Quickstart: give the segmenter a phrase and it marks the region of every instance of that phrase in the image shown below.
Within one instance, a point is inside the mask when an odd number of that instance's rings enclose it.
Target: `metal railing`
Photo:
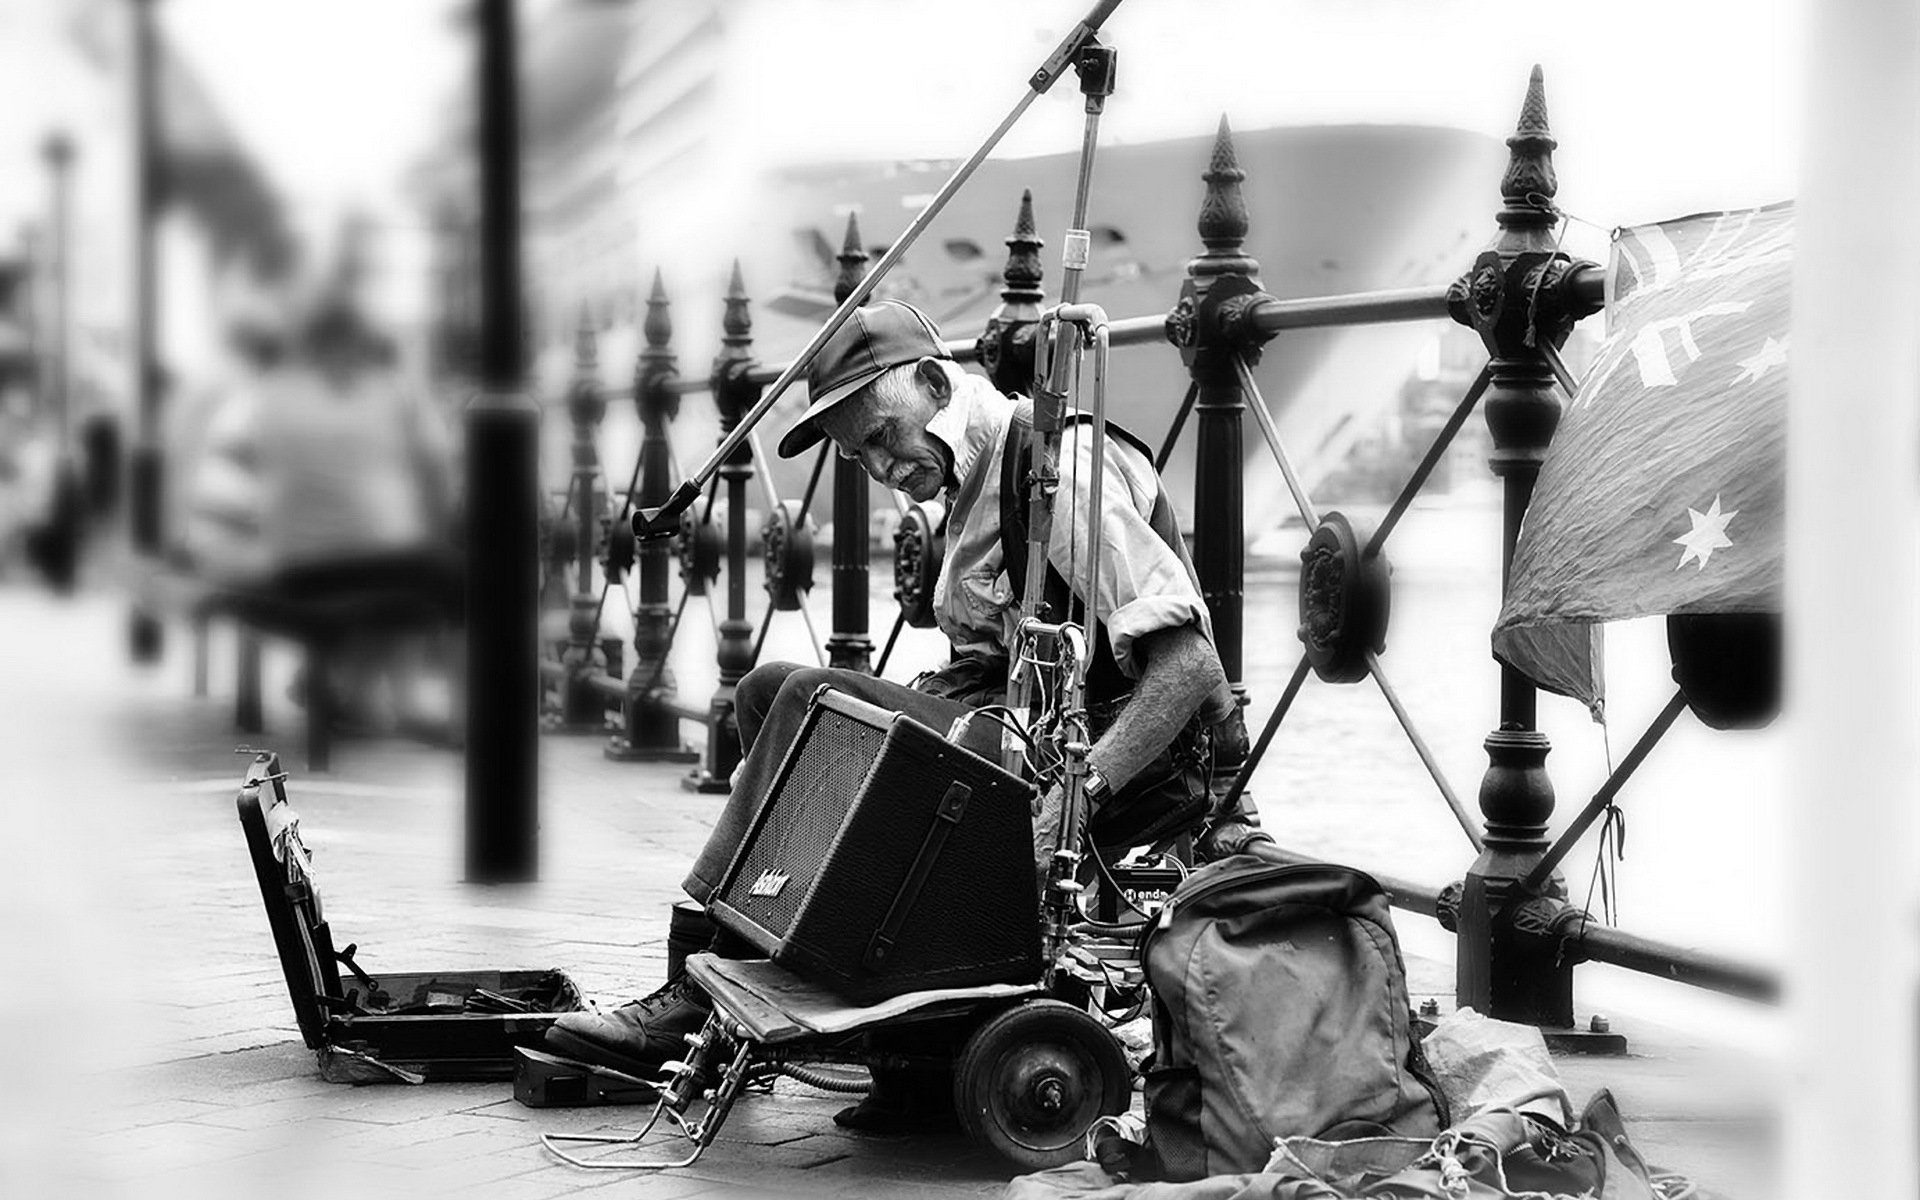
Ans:
[[[1545,836],[1554,801],[1541,764],[1549,745],[1536,726],[1534,684],[1503,665],[1498,722],[1486,742],[1490,765],[1479,787],[1479,820],[1469,813],[1378,659],[1385,633],[1386,545],[1403,515],[1473,411],[1486,415],[1503,490],[1505,567],[1560,408],[1577,384],[1556,350],[1577,322],[1602,307],[1602,269],[1559,252],[1542,81],[1536,69],[1513,137],[1495,242],[1448,285],[1285,300],[1264,293],[1241,246],[1248,224],[1231,137],[1223,122],[1214,146],[1198,226],[1204,245],[1172,311],[1112,321],[1111,346],[1176,345],[1193,380],[1156,460],[1159,466],[1191,425],[1202,470],[1195,479],[1193,555],[1230,681],[1241,696],[1241,586],[1244,578],[1242,414],[1251,415],[1311,535],[1301,574],[1303,605],[1331,605],[1324,627],[1303,621],[1304,654],[1248,756],[1222,784],[1225,812],[1244,791],[1310,672],[1337,684],[1372,679],[1477,856],[1461,881],[1438,889],[1377,875],[1396,906],[1437,919],[1458,936],[1457,1001],[1496,1016],[1551,1027],[1570,1027],[1573,964],[1591,960],[1753,1000],[1777,999],[1778,977],[1753,965],[1609,928],[1556,895],[1554,870],[1687,705],[1678,695],[1556,844]],[[781,502],[764,471],[767,604],[756,629],[746,616],[747,496],[761,448],[745,437],[714,483],[727,491],[729,527],[724,537],[710,527],[718,490],[710,490],[677,548],[683,595],[677,610],[666,607],[675,551],[635,543],[624,531],[626,512],[662,501],[676,486],[666,475],[666,427],[682,398],[709,395],[720,411],[722,438],[794,364],[754,361],[746,293],[737,266],[727,296],[723,346],[706,377],[677,376],[664,288],[656,277],[634,386],[599,394],[635,402],[645,431],[640,461],[605,536],[592,537],[584,512],[606,507],[592,487],[589,450],[597,403],[576,403],[576,529],[569,643],[545,667],[568,719],[619,726],[608,752],[639,759],[689,757],[677,731],[681,720],[705,723],[708,743],[693,783],[722,791],[740,752],[731,744],[731,687],[756,663],[774,612],[805,608],[813,577],[810,517],[831,449],[823,445],[801,501]],[[1375,528],[1318,509],[1294,466],[1250,367],[1266,342],[1287,331],[1443,319],[1474,329],[1490,355]],[[1039,319],[1039,272],[1030,203],[1024,200],[1010,248],[1003,301],[979,338],[946,343],[956,360],[983,365],[1003,391],[1021,390],[1032,377],[1032,332]],[[865,484],[847,463],[835,464],[834,632],[824,645],[808,625],[823,660],[868,670]],[[705,709],[678,701],[666,662],[682,613],[725,572],[728,608],[716,626],[721,688]],[[641,575],[632,670],[624,677],[595,646],[607,594],[631,571]],[[865,272],[857,225],[850,222],[836,299],[844,300]],[[589,596],[596,555],[604,582],[598,599]],[[1271,845],[1264,852],[1284,862],[1310,860]],[[592,367],[590,346],[581,349],[582,379]]]

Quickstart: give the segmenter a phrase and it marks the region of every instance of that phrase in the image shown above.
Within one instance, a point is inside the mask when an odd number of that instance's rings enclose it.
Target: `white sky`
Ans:
[[[1243,127],[1324,120],[1423,121],[1503,134],[1510,131],[1530,65],[1544,65],[1566,207],[1605,224],[1776,199],[1791,195],[1802,98],[1798,7],[1786,0],[1622,0],[1606,4],[1549,4],[1462,0],[1126,0],[1107,27],[1120,53],[1120,86],[1103,127],[1109,137],[1128,140],[1206,132],[1222,110]],[[257,0],[170,0],[159,7],[168,28],[296,208],[391,200],[397,175],[440,134],[447,99],[469,66],[469,42],[455,24],[453,0],[333,0],[326,4],[261,3]],[[792,121],[765,121],[780,150],[932,155],[965,153],[1018,95],[1026,73],[1087,3],[1074,0],[781,0],[746,4],[740,15],[763,87],[754,95],[773,113],[805,112],[807,136],[792,137]],[[1010,150],[1054,149],[1077,138],[1078,104],[1069,78],[1009,138]],[[849,56],[858,45],[900,48],[860,64]],[[533,25],[539,2],[523,7],[523,28]]]

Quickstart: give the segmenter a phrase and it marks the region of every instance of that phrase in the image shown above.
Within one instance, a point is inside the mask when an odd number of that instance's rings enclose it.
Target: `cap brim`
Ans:
[[[889,369],[891,365],[880,365],[865,373],[839,385],[813,400],[805,411],[782,437],[775,449],[780,458],[789,459],[796,457],[824,439],[825,433],[817,426],[817,418],[878,378]]]

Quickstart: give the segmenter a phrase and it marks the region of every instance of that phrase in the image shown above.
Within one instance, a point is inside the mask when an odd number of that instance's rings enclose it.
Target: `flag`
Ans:
[[[1607,335],[1596,362],[1571,398],[1544,463],[1521,530],[1493,640],[1494,655],[1545,688],[1580,699],[1598,714],[1601,698],[1595,639],[1600,623],[1670,613],[1778,612],[1781,604],[1784,491],[1784,445],[1793,208],[1783,204],[1759,209],[1708,214],[1615,231],[1607,283]]]

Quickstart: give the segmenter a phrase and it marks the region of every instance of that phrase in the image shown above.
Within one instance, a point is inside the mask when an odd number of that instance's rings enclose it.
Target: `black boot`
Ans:
[[[711,1013],[711,1005],[704,993],[681,974],[647,996],[606,1012],[573,1012],[562,1014],[544,1034],[545,1045],[556,1054],[632,1074],[651,1075],[666,1061],[683,1058],[688,1050],[684,1035],[698,1032]]]
[[[862,1101],[835,1114],[836,1125],[853,1131],[878,1134],[938,1133],[958,1128],[952,1104],[952,1070],[929,1067],[877,1068],[873,1069],[873,1088]]]

